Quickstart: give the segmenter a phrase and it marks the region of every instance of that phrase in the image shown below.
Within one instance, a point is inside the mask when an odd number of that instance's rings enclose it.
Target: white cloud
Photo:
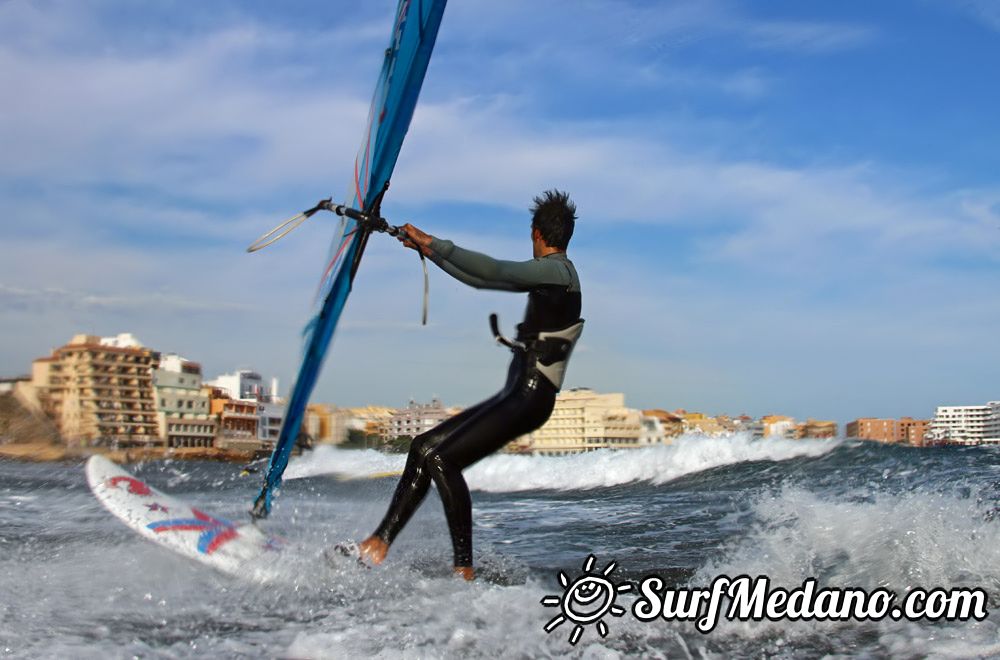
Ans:
[[[715,86],[747,99],[763,96],[781,80],[770,70],[744,67],[701,84],[712,73],[671,66],[641,71],[620,43],[655,52],[659,44],[736,36],[751,47],[830,51],[861,46],[876,35],[865,27],[760,21],[742,15],[727,3],[677,3],[606,20],[619,7],[597,2],[540,6],[537,21],[523,21],[524,3],[452,3],[440,49],[400,160],[387,208],[434,208],[443,201],[493,205],[523,212],[533,194],[552,185],[571,190],[583,214],[574,254],[583,268],[588,325],[568,383],[624,390],[636,403],[761,413],[765,406],[819,408],[856,385],[858,377],[842,368],[853,355],[888,356],[893,386],[913,377],[910,365],[923,352],[981,341],[1000,321],[984,301],[992,294],[982,279],[927,263],[967,254],[995,264],[1000,238],[996,189],[926,193],[908,172],[890,171],[878,162],[789,164],[732,157],[721,140],[684,148],[684,132],[712,130],[713,118],[665,115],[646,118],[548,115],[530,88],[480,97],[448,87],[466,75],[462,62],[477,39],[500,40],[497,52],[524,44],[520,59],[499,58],[477,69],[490,83],[514,81],[519,71],[556,72],[592,86],[621,72],[634,85]],[[119,51],[60,46],[75,20],[84,32],[104,29],[75,5],[42,14],[26,3],[7,3],[0,12],[18,10],[22,37],[0,45],[0,83],[12,101],[0,110],[3,236],[0,263],[4,365],[22,364],[79,331],[134,332],[157,348],[184,352],[213,372],[251,364],[289,383],[299,352],[298,337],[331,231],[322,215],[260,255],[242,253],[251,239],[322,195],[342,192],[367,109],[370,80],[318,74],[293,56],[303,37],[243,21],[144,50],[133,43]],[[510,327],[522,311],[523,297],[469,291],[433,273],[430,329],[416,329],[421,293],[419,262],[383,237],[374,237],[319,389],[320,399],[398,403],[436,393],[467,404],[498,386],[506,354],[492,349],[484,318],[495,309]],[[513,259],[524,250],[523,230],[488,227],[472,218],[457,241]],[[382,44],[385,25],[319,37],[330,59],[365,68],[352,60],[357,40]],[[649,254],[654,231],[689,239],[684,268]],[[578,7],[584,20],[567,23],[571,44],[545,41],[553,20]],[[606,246],[587,240],[588,229],[618,229],[621,239]],[[899,392],[897,402],[919,389],[929,401],[935,386],[929,381]],[[624,254],[630,240],[645,250]]]

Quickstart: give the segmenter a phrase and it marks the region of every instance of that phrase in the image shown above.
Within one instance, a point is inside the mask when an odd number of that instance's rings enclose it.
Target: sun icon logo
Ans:
[[[562,613],[552,618],[543,628],[548,634],[568,620],[575,624],[568,641],[575,646],[579,640],[586,625],[595,624],[601,637],[607,637],[608,628],[602,617],[609,613],[617,617],[623,616],[627,610],[615,604],[616,595],[631,591],[631,585],[626,583],[615,586],[608,578],[617,566],[615,561],[610,562],[602,572],[592,571],[596,559],[590,554],[582,566],[584,573],[571,582],[565,573],[560,570],[559,581],[565,590],[562,596],[549,595],[542,598],[541,605],[548,607],[560,607]]]

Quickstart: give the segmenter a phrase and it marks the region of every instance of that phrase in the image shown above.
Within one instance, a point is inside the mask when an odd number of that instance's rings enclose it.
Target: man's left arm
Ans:
[[[514,290],[527,290],[534,286],[549,284],[569,284],[567,271],[556,263],[547,260],[537,259],[522,262],[499,260],[484,254],[456,246],[451,241],[433,238],[429,246],[434,255],[443,262],[451,265],[469,276],[491,283],[503,283],[510,286]]]

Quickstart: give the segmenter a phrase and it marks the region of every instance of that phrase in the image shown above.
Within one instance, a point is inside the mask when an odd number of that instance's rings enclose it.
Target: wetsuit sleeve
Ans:
[[[536,286],[548,284],[569,285],[571,280],[566,268],[557,262],[541,259],[535,259],[523,262],[497,260],[487,255],[455,246],[451,241],[434,238],[430,246],[433,253],[431,259],[446,272],[461,281],[474,287],[479,288],[513,291],[526,291]]]

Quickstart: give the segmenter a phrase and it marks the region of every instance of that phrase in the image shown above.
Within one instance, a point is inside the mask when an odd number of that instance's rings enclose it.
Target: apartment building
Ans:
[[[382,438],[389,439],[406,436],[414,437],[434,427],[451,416],[450,411],[443,406],[440,400],[434,397],[430,403],[421,403],[411,400],[405,408],[398,409],[390,416],[386,429],[386,433]]]
[[[256,401],[231,398],[227,391],[216,387],[204,386],[210,399],[210,413],[217,418],[217,432],[215,443],[216,448],[260,452],[262,448],[258,436],[258,417]]]
[[[941,406],[937,407],[935,416],[929,426],[927,437],[930,442],[973,445],[986,444],[1000,444],[1000,402],[993,401],[983,405],[959,406]]]
[[[108,338],[82,334],[74,336],[65,346],[54,349],[51,356],[34,360],[31,385],[42,408],[54,421],[60,433],[68,443],[88,445],[109,444],[121,446],[151,446],[164,444],[160,436],[154,396],[153,373],[159,364],[160,354],[144,346],[129,333]]]
[[[930,422],[926,420],[918,420],[908,417],[904,417],[900,419],[860,418],[848,423],[845,430],[846,438],[857,439],[864,439],[888,443],[900,443],[918,446],[922,446],[925,441],[925,436]]]
[[[217,433],[217,419],[210,412],[210,397],[207,391],[203,391],[201,366],[176,354],[167,354],[162,357],[158,368],[153,371],[153,382],[157,411],[158,431],[168,447],[212,447]]]

